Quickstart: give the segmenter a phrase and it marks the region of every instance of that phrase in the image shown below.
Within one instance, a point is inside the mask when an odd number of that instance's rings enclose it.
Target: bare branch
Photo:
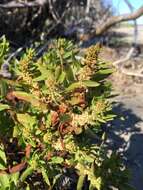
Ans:
[[[12,59],[18,55],[23,49],[23,47],[21,47],[19,48],[9,56],[7,60],[5,60],[1,67],[0,74],[0,76],[3,76],[5,78],[11,78],[11,73],[9,71],[9,67],[11,59]]]
[[[138,30],[137,22],[135,18],[134,23],[134,44],[137,44]],[[128,1],[130,0],[124,0],[125,2],[128,6],[131,11],[132,14],[134,10],[134,8],[130,2]]]
[[[92,35],[100,35],[104,33],[106,31],[111,27],[117,24],[118,23],[131,20],[134,20],[138,18],[143,15],[143,6],[142,6],[134,12],[130,14],[126,14],[117,16],[113,16],[108,19],[107,20],[104,24],[97,27],[96,30]]]
[[[121,72],[122,73],[129,76],[140,77],[142,78],[143,76],[143,69],[137,69],[136,71],[134,70],[130,70],[123,67],[122,66],[120,70]]]
[[[88,14],[89,14],[90,8],[90,6],[91,0],[87,0],[87,3],[85,13]]]
[[[133,46],[129,51],[125,58],[120,59],[112,63],[112,65],[116,67],[118,69],[120,69],[122,67],[123,63],[124,63],[130,59],[135,49]]]
[[[43,6],[45,4],[46,0],[37,0],[34,2],[20,2],[12,1],[8,3],[2,4],[0,4],[0,8],[7,9],[22,8],[38,7]]]
[[[131,48],[128,52],[125,58],[120,59],[112,63],[113,65],[114,66],[122,73],[126,75],[131,76],[143,77],[143,69],[131,70],[128,69],[124,67],[124,63],[129,60],[132,56],[133,52],[134,53],[136,42],[137,44],[137,38],[138,32],[137,23],[135,19],[134,21],[134,47]],[[131,11],[132,14],[134,8],[133,7],[129,1],[128,0],[124,0],[125,2],[128,6]]]
[[[135,49],[136,48],[132,47],[125,58],[118,60],[112,63],[115,68],[123,74],[130,76],[141,77],[143,77],[143,68],[135,69],[137,70],[129,69],[128,69],[124,67],[124,63],[130,59]]]
[[[49,6],[50,11],[54,20],[57,22],[55,23],[59,23],[60,18],[57,12],[57,10],[56,12],[54,8],[53,1],[52,0],[48,0]]]

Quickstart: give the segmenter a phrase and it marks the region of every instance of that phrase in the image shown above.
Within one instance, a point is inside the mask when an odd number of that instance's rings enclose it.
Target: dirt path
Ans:
[[[113,150],[117,150],[122,153],[126,166],[131,170],[132,174],[132,178],[130,183],[133,185],[136,190],[143,190],[143,78],[135,77],[129,77],[124,75],[119,72],[117,72],[112,75],[111,80],[113,85],[114,93],[118,95],[111,100],[114,102],[114,111],[119,117],[112,122],[112,129],[108,131],[109,137],[109,141],[110,145]],[[125,34],[121,37],[124,42],[131,44],[133,40],[132,33],[133,35],[133,28],[129,27],[124,27],[116,30],[118,33]],[[109,52],[105,53],[106,60],[116,60],[122,55],[124,56],[126,49],[118,48],[118,52],[114,52],[114,48]],[[143,46],[142,46],[142,50],[141,54],[137,58],[130,60],[128,64],[135,63],[135,70],[140,64],[143,68]],[[138,41],[141,46],[143,44],[143,26],[140,26],[139,29]],[[129,49],[131,47],[125,47]]]
[[[112,31],[114,31],[120,34],[121,34],[122,38],[122,40],[128,42],[128,43],[132,43],[133,41],[134,27],[130,26],[127,27],[123,26],[124,27],[117,28]],[[143,44],[143,25],[139,25],[138,28],[138,34],[137,43],[139,44]]]
[[[118,118],[112,123],[113,128],[114,129],[109,131],[109,135],[112,149],[115,149],[122,153],[123,155],[126,166],[131,170],[132,174],[131,184],[135,187],[136,190],[143,190],[143,79],[136,78],[132,77],[128,77],[118,72],[113,74],[112,78],[112,82],[114,90],[114,93],[119,94],[111,100],[114,102],[114,111],[118,116],[119,117],[125,117],[122,120]],[[139,60],[143,62],[143,59]]]
[[[109,133],[110,141],[112,149],[113,149],[117,150],[123,154],[123,156],[126,166],[131,170],[132,174],[131,184],[135,187],[136,190],[143,190],[143,95],[141,94],[133,94],[127,95],[121,94],[115,98],[114,101],[115,102],[114,109],[114,113],[116,113],[118,117],[112,124],[114,130],[110,130]],[[124,119],[120,119],[119,117],[124,117]],[[143,88],[143,84],[141,87]]]

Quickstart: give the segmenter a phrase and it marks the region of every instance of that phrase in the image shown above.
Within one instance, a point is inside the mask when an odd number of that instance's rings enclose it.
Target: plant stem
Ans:
[[[85,177],[85,175],[80,175],[78,181],[77,186],[77,190],[82,190],[83,185]]]

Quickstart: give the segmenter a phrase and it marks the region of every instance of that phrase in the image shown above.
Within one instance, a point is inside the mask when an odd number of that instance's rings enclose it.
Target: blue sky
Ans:
[[[111,5],[114,6],[116,11],[118,11],[118,15],[119,14],[129,13],[130,11],[128,7],[124,1],[125,0],[105,0],[107,1],[113,4]],[[133,5],[135,9],[140,8],[138,7],[143,6],[143,0],[129,0],[132,5]],[[138,23],[139,24],[143,24],[143,15],[141,18],[137,19]]]

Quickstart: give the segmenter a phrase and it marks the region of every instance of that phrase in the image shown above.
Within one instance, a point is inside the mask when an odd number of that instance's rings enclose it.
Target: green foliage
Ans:
[[[9,48],[9,44],[6,39],[5,36],[1,37],[0,42],[0,68],[3,63],[6,55],[7,55]]]
[[[89,181],[89,189],[102,190],[110,190],[114,187],[123,190],[127,185],[128,175],[117,154],[108,155],[104,149],[105,134],[102,131],[102,124],[114,119],[111,106],[107,99],[109,95],[110,89],[107,83],[106,78],[112,71],[105,62],[101,61],[98,57],[100,48],[98,45],[90,47],[81,61],[75,59],[78,52],[72,43],[63,39],[59,39],[54,42],[52,47],[40,59],[36,60],[34,50],[30,49],[22,56],[20,60],[14,60],[12,63],[13,78],[9,80],[2,77],[0,85],[0,109],[1,117],[6,121],[0,124],[0,130],[4,132],[1,137],[0,158],[0,188],[4,190],[9,189],[37,189],[57,189],[58,181],[64,173],[64,170],[73,170],[79,178],[77,185],[77,190],[81,190],[84,185],[85,181]],[[2,47],[1,54],[5,57],[5,53]]]

